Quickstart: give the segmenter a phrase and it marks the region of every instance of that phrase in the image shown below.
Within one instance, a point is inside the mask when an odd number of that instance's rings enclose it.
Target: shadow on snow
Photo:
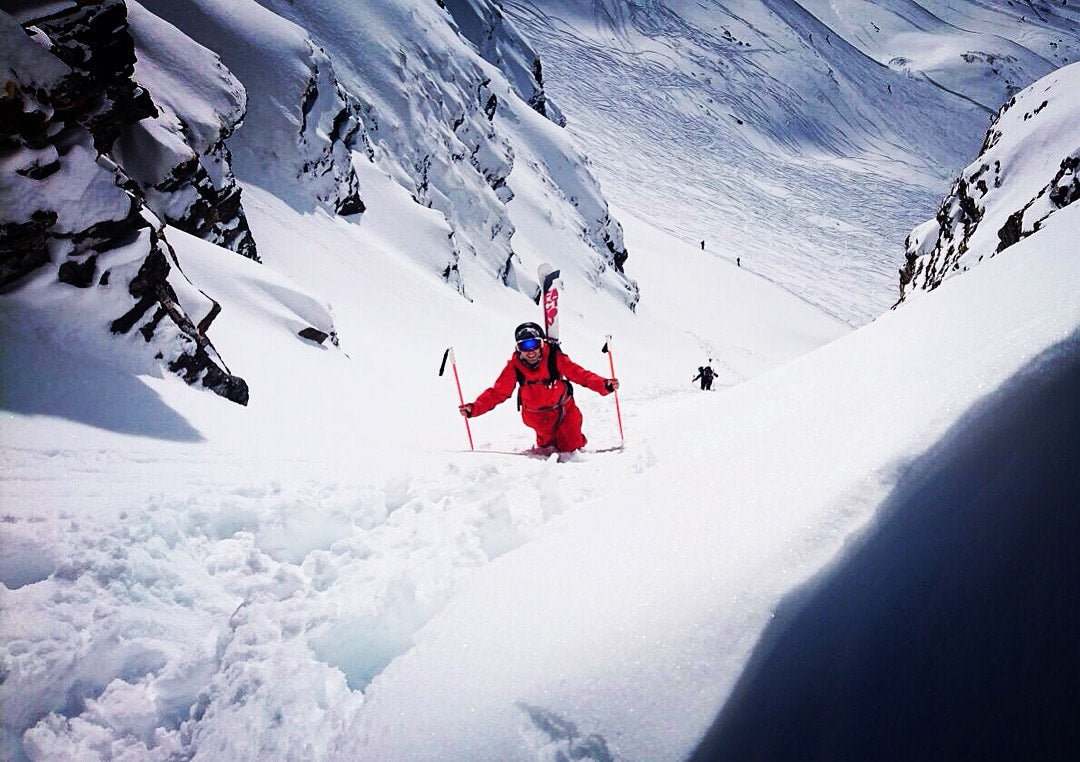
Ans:
[[[70,355],[14,335],[6,329],[0,333],[0,367],[19,368],[19,373],[0,373],[0,409],[20,414],[54,416],[106,430],[173,441],[200,442],[203,436],[132,373],[112,368],[85,356]]]
[[[869,531],[835,565],[783,602],[727,701],[692,760],[1019,759],[1080,758],[1080,539],[1080,336],[1079,332],[1041,355],[965,415],[935,447],[915,461]]]

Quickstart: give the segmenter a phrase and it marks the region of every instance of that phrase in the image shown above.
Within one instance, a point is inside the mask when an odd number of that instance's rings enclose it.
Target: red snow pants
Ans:
[[[553,447],[560,452],[568,452],[584,447],[588,442],[581,429],[583,421],[583,415],[571,396],[563,406],[562,410],[552,410],[534,411],[526,408],[522,408],[522,421],[536,432],[536,446],[542,448]]]

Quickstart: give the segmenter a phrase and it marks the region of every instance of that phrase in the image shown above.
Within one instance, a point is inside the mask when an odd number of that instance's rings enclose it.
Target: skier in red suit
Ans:
[[[605,379],[577,365],[552,342],[547,341],[540,326],[535,323],[522,323],[515,331],[516,350],[492,386],[480,394],[474,402],[461,405],[459,410],[467,419],[484,414],[509,398],[517,385],[519,389],[518,400],[523,422],[536,432],[536,448],[567,452],[582,448],[588,441],[581,431],[582,415],[573,398],[572,381],[604,396],[619,388],[618,379]]]

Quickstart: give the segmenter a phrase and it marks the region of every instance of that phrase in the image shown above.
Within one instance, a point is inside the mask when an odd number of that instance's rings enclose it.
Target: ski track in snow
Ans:
[[[942,191],[891,181],[885,194],[881,177],[870,173],[874,154],[889,158],[901,153],[882,141],[876,146],[836,146],[841,150],[867,153],[863,168],[834,166],[823,172],[824,156],[799,159],[794,143],[788,155],[768,154],[737,129],[724,127],[749,111],[768,108],[764,103],[722,102],[724,90],[705,85],[680,70],[678,60],[618,51],[617,45],[601,50],[534,4],[522,3],[532,38],[545,41],[550,87],[569,108],[571,131],[589,124],[619,124],[620,130],[589,130],[585,138],[610,198],[689,240],[706,239],[709,248],[777,282],[816,306],[850,324],[859,324],[885,310],[895,299],[891,263],[901,255],[893,230],[908,229],[936,205]],[[690,26],[640,30],[681,40],[712,55],[702,65],[712,77],[729,77],[771,85],[754,60],[758,50],[719,44]],[[782,195],[761,194],[760,177],[783,189]],[[640,95],[657,89],[653,82],[668,83],[649,100]],[[833,223],[805,224],[811,214]],[[598,114],[578,125],[572,115]],[[560,34],[542,34],[543,28],[560,25]],[[673,112],[678,116],[678,133],[671,130]],[[788,92],[781,97],[799,101],[798,93]],[[851,292],[866,296],[854,305]],[[835,235],[838,225],[846,228],[843,237]]]
[[[544,62],[548,92],[565,107],[570,129],[588,148],[609,199],[688,241],[706,240],[710,253],[735,260],[851,326],[862,325],[890,307],[899,296],[896,268],[903,260],[903,238],[914,225],[933,215],[952,178],[975,150],[990,118],[985,105],[922,73],[895,69],[869,57],[876,42],[858,37],[870,30],[835,8],[772,2],[745,5],[736,13],[720,2],[677,7],[680,15],[655,4],[555,3],[515,0],[507,4],[510,16],[537,45]],[[950,29],[962,46],[998,37],[1003,9],[989,7],[973,12],[969,31],[922,19],[928,39]],[[1034,70],[1013,72],[1034,79],[1055,65],[1016,45]],[[881,10],[900,31],[916,28],[903,10]],[[844,26],[829,28],[829,23],[851,26],[852,44],[843,39]],[[997,98],[991,83],[985,97]]]

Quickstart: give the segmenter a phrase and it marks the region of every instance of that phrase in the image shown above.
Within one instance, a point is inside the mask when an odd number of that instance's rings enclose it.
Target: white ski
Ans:
[[[545,263],[539,266],[538,273],[541,290],[540,303],[543,315],[543,325],[548,339],[557,343],[559,339],[558,317],[559,301],[563,285],[560,275],[560,271]]]

